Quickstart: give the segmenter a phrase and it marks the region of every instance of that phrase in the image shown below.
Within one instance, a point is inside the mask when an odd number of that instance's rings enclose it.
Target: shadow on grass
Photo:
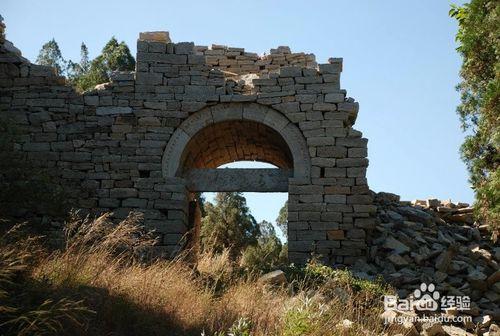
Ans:
[[[75,288],[54,288],[46,283],[30,279],[24,282],[20,281],[13,289],[12,296],[17,307],[24,307],[20,310],[28,310],[32,307],[37,307],[48,298],[54,301],[64,298],[76,301],[83,300],[84,306],[94,312],[82,312],[76,316],[78,323],[68,318],[61,319],[62,330],[47,334],[58,335],[85,336],[120,335],[126,336],[157,335],[167,336],[194,335],[199,336],[203,330],[203,326],[187,328],[181,325],[172,317],[165,312],[148,309],[133,302],[123,295],[111,295],[106,289],[86,286]],[[19,335],[14,326],[8,326],[0,327],[0,336]]]

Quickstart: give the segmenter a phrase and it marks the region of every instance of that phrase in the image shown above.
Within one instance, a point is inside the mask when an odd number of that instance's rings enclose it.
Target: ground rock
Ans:
[[[447,335],[452,336],[472,336],[474,335],[461,328],[454,326],[442,326],[443,329]]]
[[[429,336],[446,336],[446,333],[441,323],[437,322],[426,322],[422,324],[422,335]]]
[[[279,270],[277,270],[265,274],[260,277],[259,281],[266,284],[279,285],[284,284],[287,282],[286,277],[283,271]]]
[[[394,250],[395,252],[399,254],[410,251],[409,247],[398,240],[391,236],[389,236],[384,243],[383,247]]]

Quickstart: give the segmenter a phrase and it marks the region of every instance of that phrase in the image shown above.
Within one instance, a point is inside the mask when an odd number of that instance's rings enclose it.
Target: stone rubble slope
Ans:
[[[364,278],[375,279],[378,275],[395,287],[400,298],[408,298],[421,283],[433,283],[440,295],[469,296],[471,300],[471,309],[460,312],[447,311],[447,314],[465,314],[473,316],[473,323],[461,327],[479,333],[486,332],[491,325],[494,331],[498,328],[492,323],[500,320],[500,244],[491,241],[487,226],[476,226],[473,217],[473,208],[467,204],[431,199],[424,201],[402,202],[398,195],[387,193],[374,194],[374,203],[377,208],[377,225],[371,236],[370,248],[367,262],[358,262],[353,268],[354,274]]]

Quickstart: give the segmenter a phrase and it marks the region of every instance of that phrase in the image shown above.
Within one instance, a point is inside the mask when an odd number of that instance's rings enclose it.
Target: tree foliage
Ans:
[[[204,205],[205,215],[202,219],[200,234],[202,249],[210,249],[217,252],[225,249],[229,249],[233,258],[235,258],[248,246],[257,243],[257,239],[260,234],[259,227],[250,212],[245,199],[241,193],[235,192],[216,193],[215,204],[208,202]]]
[[[287,219],[288,221],[288,202],[287,200],[281,209],[280,208],[279,214],[276,220],[276,223],[282,232],[282,233],[286,239],[287,237],[287,230],[288,224]]]
[[[457,109],[463,128],[468,134],[461,148],[462,157],[467,165],[470,175],[470,180],[476,193],[476,206],[479,218],[486,221],[493,230],[494,239],[498,237],[500,226],[500,176],[499,167],[500,159],[499,155],[500,139],[500,60],[500,2],[493,0],[474,0],[462,6],[452,6],[449,15],[457,20],[459,27],[456,38],[459,45],[457,49],[463,59],[461,71],[462,82],[456,87],[461,95],[461,103]]]
[[[95,58],[90,64],[87,71],[75,79],[74,83],[79,91],[83,91],[91,89],[97,85],[102,83],[109,82],[111,73],[115,71],[132,71],[135,67],[135,61],[127,45],[123,41],[119,43],[115,37],[112,37],[104,47],[100,55]]]
[[[72,61],[68,61],[67,69],[67,73],[68,77],[71,82],[75,81],[79,78],[84,75],[89,71],[90,65],[88,49],[84,42],[82,42],[80,49],[81,58],[79,64]]]
[[[57,42],[53,39],[43,45],[35,62],[40,65],[49,66],[53,67],[56,71],[57,74],[61,76],[65,74],[67,62],[64,59],[61,52]]]
[[[66,75],[69,81],[78,91],[82,92],[93,88],[99,84],[105,83],[110,81],[110,74],[115,71],[132,71],[135,67],[135,60],[125,42],[120,42],[113,36],[103,48],[101,54],[91,61],[89,59],[88,47],[82,42],[80,51],[81,57],[80,62],[65,61],[57,43],[54,39],[43,45],[36,62],[41,65],[45,65],[54,67],[59,75]]]
[[[260,231],[261,233],[257,240],[257,244],[249,246],[244,251],[242,256],[241,265],[245,268],[252,271],[269,271],[286,262],[286,251],[277,236],[274,228],[272,224],[264,220],[259,225]]]

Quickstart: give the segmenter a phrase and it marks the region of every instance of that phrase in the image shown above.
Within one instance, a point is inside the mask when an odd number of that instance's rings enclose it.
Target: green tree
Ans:
[[[285,238],[287,238],[287,233],[288,221],[287,223],[288,217],[288,202],[287,200],[281,209],[280,208],[279,214],[276,220],[277,225],[280,229]]]
[[[135,67],[135,60],[125,42],[118,43],[116,38],[112,37],[104,47],[100,55],[95,58],[90,64],[87,71],[81,76],[75,79],[75,85],[79,91],[83,91],[91,89],[96,85],[108,82],[110,74],[115,71],[132,71]]]
[[[85,43],[83,41],[80,48],[81,61],[80,59],[80,68],[81,68],[83,73],[85,73],[89,70],[90,66],[89,54],[88,49]]]
[[[64,70],[65,72],[67,62],[64,59],[61,52],[57,42],[53,39],[43,45],[35,62],[40,65],[50,66],[55,68],[57,74],[61,76],[64,75]]]
[[[245,199],[240,192],[223,192],[217,194],[215,200],[215,204],[208,202],[204,204],[205,215],[202,219],[200,234],[202,248],[216,251],[220,251],[225,248],[229,249],[233,258],[237,258],[243,249],[250,245],[255,244],[260,233],[259,227],[250,212]]]
[[[462,82],[456,87],[461,95],[461,103],[456,110],[461,117],[462,126],[468,133],[461,148],[462,157],[467,165],[470,175],[470,180],[475,191],[477,216],[491,225],[494,239],[498,238],[500,227],[500,174],[499,167],[500,159],[499,155],[500,139],[500,78],[500,2],[493,0],[474,0],[462,6],[452,6],[450,16],[456,19],[459,27],[456,38],[459,45],[457,49],[463,59],[461,71]]]
[[[69,80],[73,83],[88,72],[90,68],[90,63],[89,59],[88,48],[83,41],[80,48],[80,54],[81,58],[79,64],[72,61],[68,61],[67,69],[67,73]]]
[[[282,264],[286,261],[286,255],[282,254],[283,246],[277,236],[274,228],[272,224],[264,220],[259,225],[260,231],[261,233],[257,240],[257,244],[249,246],[244,251],[242,256],[241,265],[251,271],[259,271],[263,272],[268,271]]]

